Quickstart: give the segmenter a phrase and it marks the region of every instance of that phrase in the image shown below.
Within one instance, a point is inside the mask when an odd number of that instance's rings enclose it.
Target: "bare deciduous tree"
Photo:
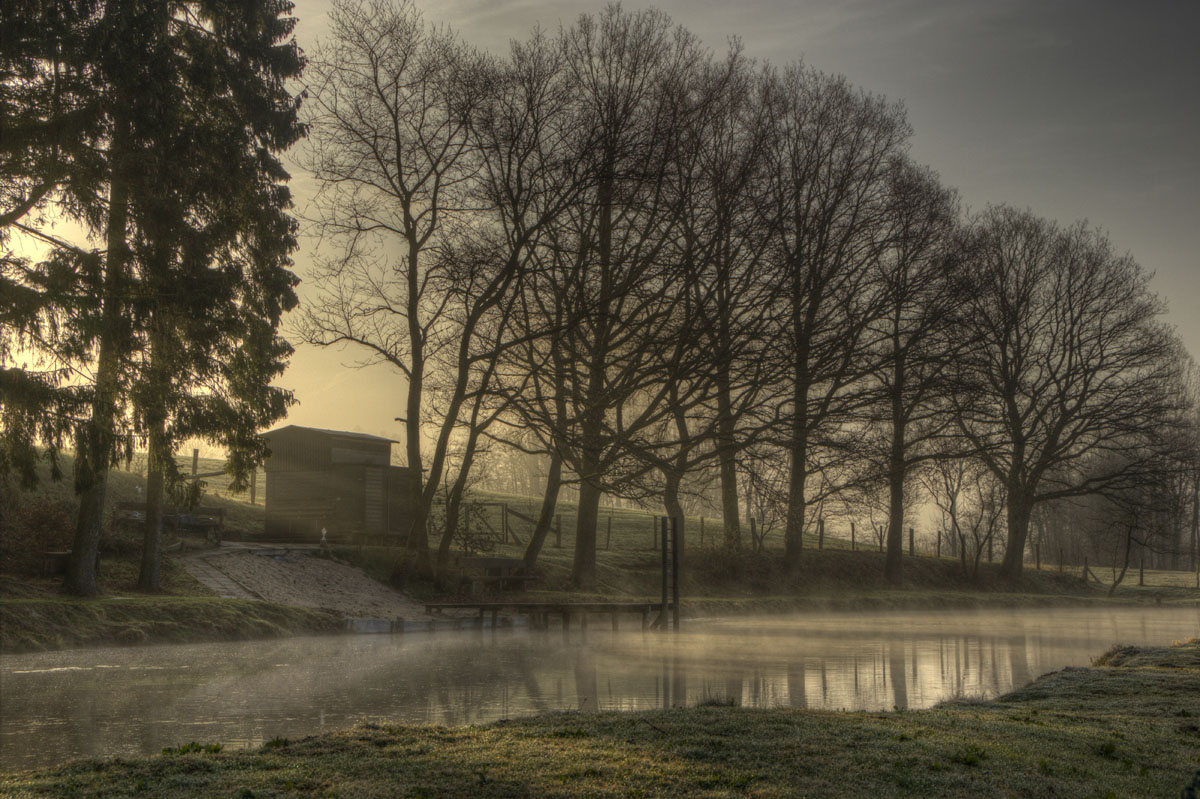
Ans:
[[[968,389],[954,394],[959,426],[989,468],[1004,485],[1007,499],[1008,540],[1001,571],[1010,580],[1021,575],[1032,509],[1039,502],[1091,493],[1119,484],[1144,466],[1139,459],[1108,460],[1111,469],[1081,469],[1088,458],[1145,444],[1171,405],[1160,388],[1169,373],[1170,334],[1158,320],[1164,306],[1148,289],[1148,276],[1130,257],[1117,254],[1104,236],[1083,224],[1064,229],[1024,212],[1002,207],[989,210],[976,222],[970,262],[963,275],[970,287],[957,320],[961,336],[974,344],[955,360],[959,378]]]
[[[780,75],[769,98],[774,140],[771,151],[769,194],[777,224],[770,278],[784,287],[777,344],[786,366],[786,398],[779,415],[787,421],[777,443],[786,448],[791,461],[785,559],[790,569],[799,562],[807,506],[817,499],[806,494],[808,475],[828,458],[817,458],[817,448],[835,445],[846,433],[842,426],[865,401],[863,379],[869,368],[863,343],[867,325],[880,314],[878,289],[873,284],[873,264],[882,257],[888,243],[889,171],[911,132],[901,107],[856,90],[845,81],[794,65]]]

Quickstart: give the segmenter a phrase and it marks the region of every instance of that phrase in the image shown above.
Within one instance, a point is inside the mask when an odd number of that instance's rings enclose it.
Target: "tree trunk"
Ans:
[[[146,500],[142,555],[138,584],[140,591],[155,592],[160,591],[162,527],[165,459],[171,457],[166,438],[166,396],[169,378],[166,368],[166,361],[170,355],[165,351],[167,331],[160,312],[156,310],[151,321],[151,328],[149,376],[152,384],[149,388],[149,404],[145,416],[148,430]]]
[[[407,465],[414,470],[416,479],[412,481],[411,502],[413,517],[406,545],[409,554],[407,570],[416,565],[416,561],[428,556],[428,519],[433,491],[427,490],[424,482],[421,432],[424,368],[423,332],[420,325],[420,311],[419,250],[415,243],[410,243],[408,258],[408,342],[411,350],[406,402],[406,445]]]
[[[527,571],[532,568],[536,563],[552,525],[558,496],[562,481],[562,459],[557,450],[552,450],[543,500],[535,528],[527,545],[524,560]]]
[[[893,423],[893,437],[889,461],[889,523],[885,564],[885,578],[892,586],[900,586],[903,581],[903,534],[905,501],[904,494],[904,482],[906,469],[904,447],[905,426],[902,419],[896,418]]]
[[[685,519],[680,497],[681,476],[677,473],[665,472],[664,501],[664,509],[667,516],[673,519],[677,519],[678,543],[678,559],[683,562],[685,551]]]
[[[1107,595],[1111,597],[1124,578],[1127,571],[1130,557],[1134,526],[1130,524],[1127,528],[1124,552],[1124,556],[1119,574],[1114,577],[1114,582],[1110,587]],[[1085,570],[1084,578],[1086,583],[1087,574]]]
[[[1194,479],[1192,502],[1192,526],[1190,571],[1198,572],[1198,560],[1200,545],[1200,469],[1198,469]]]
[[[580,485],[572,580],[572,585],[579,590],[591,591],[595,589],[597,580],[596,569],[596,535],[601,489],[590,479],[584,478]]]
[[[1007,514],[1008,518],[1008,539],[1001,567],[1001,575],[1005,580],[1016,581],[1022,576],[1023,557],[1028,536],[1033,500],[1028,491],[1010,485],[1007,498],[1008,502]]]
[[[889,524],[887,550],[885,561],[885,580],[893,586],[901,586],[903,579],[904,481],[906,474],[906,419],[904,414],[903,391],[906,373],[904,356],[899,341],[897,332],[893,332],[892,341],[893,364],[889,399],[892,428],[888,467],[889,491]]]
[[[741,549],[741,534],[735,446],[735,421],[732,416],[728,377],[718,385],[718,454],[724,536],[724,545],[734,551]]]
[[[121,303],[128,250],[126,242],[130,189],[127,177],[127,164],[131,137],[129,120],[118,111],[110,150],[113,160],[106,234],[106,248],[101,325],[97,345],[98,350],[95,383],[91,406],[91,418],[81,425],[74,475],[76,493],[79,499],[77,523],[64,583],[66,592],[80,596],[93,596],[98,593],[97,566],[108,475],[115,445],[118,392],[121,363],[120,346],[122,319]]]
[[[446,498],[445,527],[440,538],[436,562],[436,578],[441,582],[447,573],[449,565],[449,555],[455,529],[459,518],[468,479],[478,447],[479,431],[475,423],[478,419],[472,418],[472,427],[467,440],[458,474]]]
[[[805,411],[802,405],[796,409],[797,416],[793,423],[792,461],[789,479],[789,490],[785,536],[784,567],[790,573],[794,573],[798,568],[801,559],[806,509],[807,443],[807,432],[803,415]]]
[[[166,455],[164,426],[161,420],[155,420],[149,434],[147,459],[148,467],[146,486],[146,502],[142,556],[138,584],[140,590],[148,592],[158,592],[160,588],[162,525],[164,492],[164,478],[163,459]]]

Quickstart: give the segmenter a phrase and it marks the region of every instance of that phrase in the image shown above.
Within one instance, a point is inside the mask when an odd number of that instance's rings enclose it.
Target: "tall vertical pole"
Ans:
[[[818,522],[818,549],[823,551],[823,547],[825,528],[824,517],[819,517]]]
[[[668,518],[664,515],[661,519],[661,532],[660,536],[661,544],[661,598],[660,621],[660,631],[665,633],[667,628],[669,607],[668,582]]]
[[[191,474],[193,478],[198,474],[198,448],[193,448],[192,459]]]
[[[851,520],[850,524],[851,530],[851,537],[852,551],[856,551],[856,531],[855,522]]]
[[[674,611],[673,622],[673,629],[678,631],[680,626],[680,590],[679,557],[679,527],[677,517],[672,517],[670,522],[672,542],[672,602]]]
[[[913,527],[910,527],[909,532],[909,556],[915,556],[915,532]]]

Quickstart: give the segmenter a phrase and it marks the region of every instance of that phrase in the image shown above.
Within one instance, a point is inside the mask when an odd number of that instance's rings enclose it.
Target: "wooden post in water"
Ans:
[[[680,625],[680,566],[679,561],[680,537],[678,519],[672,516],[671,523],[672,545],[672,601],[674,613],[673,618],[673,629],[678,632]]]
[[[818,549],[823,551],[823,547],[825,528],[824,517],[819,517],[818,522]]]
[[[855,522],[851,520],[850,524],[851,530],[851,537],[852,551],[856,551],[856,531]]]
[[[661,542],[661,588],[660,631],[665,633],[667,628],[669,595],[668,590],[668,517],[664,516],[661,519],[661,533],[659,537]]]

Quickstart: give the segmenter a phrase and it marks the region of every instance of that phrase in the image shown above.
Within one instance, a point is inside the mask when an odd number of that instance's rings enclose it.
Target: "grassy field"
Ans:
[[[255,752],[226,753],[217,742],[181,743],[156,757],[83,761],[57,768],[0,776],[0,793],[14,797],[564,797],[977,797],[1176,797],[1200,764],[1200,642],[1161,649],[1116,648],[1090,668],[1074,668],[1047,675],[1020,690],[990,702],[957,702],[922,711],[859,713],[745,709],[717,706],[634,713],[565,713],[471,727],[363,726],[295,741],[277,739]]]

